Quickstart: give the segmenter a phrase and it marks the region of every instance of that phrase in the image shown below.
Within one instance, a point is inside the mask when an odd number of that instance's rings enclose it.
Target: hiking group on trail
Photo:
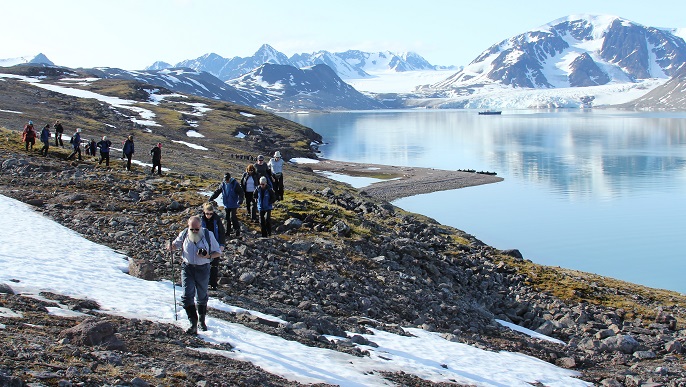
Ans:
[[[181,250],[181,281],[183,290],[181,301],[191,325],[185,332],[196,335],[198,330],[207,331],[206,319],[209,290],[217,290],[219,283],[219,262],[228,238],[241,238],[241,225],[237,213],[245,201],[246,216],[254,223],[259,222],[261,238],[272,236],[271,213],[274,207],[274,203],[284,198],[283,161],[280,151],[276,151],[267,163],[263,155],[248,158],[256,161],[247,165],[239,181],[230,172],[226,172],[223,179],[203,206],[200,214],[191,216],[188,220],[188,226],[169,242],[167,248],[172,254],[172,271],[174,267],[173,251]],[[112,143],[105,134],[97,143],[94,138],[82,142],[82,129],[78,127],[70,138],[71,152],[65,160],[83,160],[81,147],[84,147],[86,156],[95,157],[98,149],[99,155],[98,164],[109,168]],[[41,156],[48,156],[51,139],[50,124],[46,124],[38,135],[34,129],[33,122],[29,121],[22,132],[22,141],[27,152],[32,151],[35,141],[38,136],[43,146],[40,151]],[[133,135],[129,135],[122,143],[122,157],[127,171],[131,171],[132,158],[135,152]],[[162,175],[162,143],[158,142],[149,151],[152,161],[151,174]],[[65,129],[60,121],[56,120],[54,124],[55,147],[64,147],[62,136]],[[225,212],[224,220],[216,209],[214,200],[220,196]]]
[[[82,128],[77,128],[69,141],[71,152],[65,159],[70,161],[73,160],[83,161],[83,157],[81,148],[83,147],[86,156],[96,157],[96,153],[99,149],[99,154],[98,165],[101,165],[104,160],[106,169],[110,167],[110,155],[112,143],[105,134],[99,142],[92,138],[87,140],[82,140]],[[64,147],[63,139],[64,127],[60,120],[56,120],[54,124],[54,133],[50,132],[51,124],[46,124],[38,135],[36,131],[33,122],[29,121],[23,128],[21,141],[25,144],[25,149],[27,152],[32,151],[38,136],[43,146],[40,150],[40,156],[47,156],[50,147],[51,137],[54,137],[55,147]],[[126,160],[125,167],[126,171],[131,171],[132,158],[135,152],[133,135],[128,135],[126,139],[122,142],[122,160]],[[157,174],[162,176],[162,166],[161,162],[162,152],[162,144],[158,142],[150,151],[152,162],[152,167],[151,174],[155,174],[155,169],[157,169]]]
[[[224,174],[224,179],[210,197],[211,202],[221,194],[226,214],[221,233],[228,236],[240,237],[240,223],[237,216],[237,212],[244,202],[248,216],[252,222],[259,223],[261,235],[265,237],[271,236],[271,212],[275,201],[283,200],[284,191],[283,174],[284,161],[278,149],[267,163],[263,155],[247,158],[256,162],[248,164],[239,181],[228,172]],[[110,168],[110,155],[112,148],[112,142],[105,134],[98,143],[93,139],[82,141],[82,129],[77,127],[69,141],[72,151],[65,159],[72,160],[84,161],[81,148],[84,147],[86,156],[96,157],[96,151],[99,150],[98,166],[105,162],[105,168]],[[121,160],[125,161],[125,170],[130,171],[135,148],[133,135],[128,135],[122,143],[122,155]],[[151,174],[162,175],[162,143],[158,142],[149,151],[152,161]],[[22,141],[27,152],[32,151],[37,135],[32,121],[28,121],[22,132]],[[47,157],[50,145],[50,138],[54,135],[50,132],[51,124],[46,124],[41,131],[39,137],[43,145],[39,153]],[[62,136],[65,129],[60,120],[56,120],[54,126],[55,147],[64,147]]]
[[[270,167],[264,164],[264,156],[259,155],[256,163],[247,165],[240,182],[227,171],[218,187],[211,195],[208,202],[204,203],[200,215],[191,216],[188,220],[188,227],[180,232],[174,240],[169,243],[168,249],[173,255],[174,250],[181,249],[181,283],[183,290],[181,301],[191,324],[186,333],[197,334],[198,330],[207,331],[206,319],[208,296],[208,291],[218,289],[219,269],[219,260],[225,249],[226,239],[234,237],[239,238],[241,234],[241,225],[238,219],[237,212],[245,200],[247,216],[255,223],[259,214],[260,233],[263,238],[271,236],[271,212],[276,201],[283,199],[283,188],[280,197],[272,187],[278,181]],[[226,215],[223,224],[221,216],[216,212],[213,201],[221,195]],[[279,173],[283,187],[282,167]],[[263,170],[263,175],[259,176],[258,169]],[[174,266],[174,256],[172,255],[172,271]],[[274,154],[280,158],[280,151]]]

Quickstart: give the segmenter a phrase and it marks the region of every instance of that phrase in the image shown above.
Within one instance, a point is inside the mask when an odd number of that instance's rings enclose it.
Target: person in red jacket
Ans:
[[[26,151],[29,151],[29,146],[33,151],[33,145],[35,144],[35,140],[37,135],[33,125],[33,121],[29,121],[25,126],[22,135],[22,140],[25,144]]]

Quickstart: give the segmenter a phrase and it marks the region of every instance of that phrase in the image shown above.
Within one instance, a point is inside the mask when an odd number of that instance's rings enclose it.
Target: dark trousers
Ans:
[[[41,155],[47,156],[49,147],[49,141],[43,143],[43,146],[40,151]]]
[[[100,158],[98,164],[100,165],[104,159],[105,163],[106,161],[106,167],[110,167],[109,166],[110,159],[109,152],[102,152],[101,150],[100,154]]]
[[[206,305],[208,300],[208,293],[207,295],[209,280],[210,264],[198,265],[192,265],[184,262],[181,267],[181,276],[184,292],[181,297],[184,307],[194,306],[196,302],[195,303],[194,297],[197,301],[197,304],[202,305]]]
[[[62,133],[56,133],[55,136],[55,146],[62,146],[64,145],[62,139]]]
[[[158,160],[158,161],[153,160],[153,164],[151,172],[151,174],[153,174],[155,173],[155,169],[157,166],[158,170],[158,175],[161,175],[161,161]]]
[[[226,212],[226,227],[225,225],[227,235],[235,231],[237,237],[240,235],[240,226],[237,215],[237,208],[225,208]]]
[[[219,258],[214,258],[211,262],[209,280],[209,286],[212,288],[216,288],[218,285],[219,263]]]
[[[283,178],[283,174],[275,174],[273,175],[275,180],[273,188],[275,192],[277,200],[283,200],[284,191]]]
[[[262,237],[272,236],[271,235],[271,210],[260,210],[259,212],[259,216],[261,232]]]
[[[131,162],[133,153],[125,155],[127,159],[126,169],[130,171],[131,169]]]
[[[34,138],[26,141],[25,142],[26,151],[30,150],[29,149],[29,145],[31,150],[33,149],[33,146],[35,142]]]
[[[73,151],[67,158],[67,160],[69,160],[74,159],[77,154],[78,154],[78,159],[81,160],[82,160],[81,150],[80,147],[76,147]]]
[[[248,214],[252,221],[253,220],[257,220],[257,209],[256,202],[254,198],[254,192],[245,192],[245,197],[246,209]]]

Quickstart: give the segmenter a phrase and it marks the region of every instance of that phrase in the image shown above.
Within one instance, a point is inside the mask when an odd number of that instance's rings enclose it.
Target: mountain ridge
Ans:
[[[353,50],[337,53],[319,51],[309,54],[295,54],[289,57],[265,43],[251,57],[235,57],[228,59],[212,53],[177,63],[178,67],[213,74],[227,85],[222,87],[216,80],[208,81],[217,98],[243,104],[287,111],[315,111],[390,108],[473,108],[483,109],[586,108],[615,105],[623,107],[630,106],[620,94],[629,87],[633,94],[646,93],[676,74],[686,61],[686,29],[649,27],[612,15],[577,14],[560,18],[490,46],[467,65],[442,79],[431,76],[421,85],[418,77],[413,92],[410,87],[397,88],[394,92],[383,91],[383,81],[399,85],[398,76],[405,73],[407,79],[423,71],[435,72],[437,68],[415,53],[395,54],[387,51],[372,53]],[[287,73],[321,64],[329,66],[336,74],[329,77],[327,84],[335,84],[339,78],[364,91],[360,95],[341,85],[336,94],[320,89],[321,96],[316,96],[306,87],[299,91],[304,104],[292,96],[278,101],[277,88],[291,83],[288,79],[275,80],[269,85],[260,85],[256,77],[249,82],[243,75],[252,74],[265,63],[293,67]],[[668,107],[659,104],[659,99],[644,100],[639,105],[643,109],[686,109],[686,103],[675,97],[680,91],[676,89],[669,93],[674,97]],[[175,70],[171,64],[157,61],[145,71]],[[209,92],[197,86],[197,95],[210,96]],[[235,85],[253,84],[254,90],[244,87],[237,91]],[[182,92],[192,92],[190,87],[183,87]],[[315,78],[307,80],[312,84],[319,82]],[[559,90],[559,92],[539,92],[545,90]],[[616,96],[614,104],[610,95]]]
[[[480,83],[494,83],[523,88],[582,87],[592,85],[603,85],[612,82],[634,82],[648,78],[669,78],[686,62],[686,43],[683,38],[673,35],[668,31],[642,25],[614,16],[592,15],[571,15],[548,23],[540,27],[501,41],[486,49],[463,69],[447,79],[429,87],[434,90],[448,91]]]
[[[309,67],[319,64],[325,64],[332,68],[340,78],[361,78],[370,77],[369,71],[389,70],[399,72],[417,70],[433,70],[444,67],[432,65],[418,54],[411,52],[397,54],[389,51],[372,53],[356,50],[334,53],[324,50],[311,53],[298,53],[288,57],[268,44],[263,44],[252,56],[224,58],[215,53],[210,53],[194,59],[190,59],[179,62],[171,67],[187,67],[195,70],[206,71],[213,74],[223,81],[229,81],[255,69],[265,63],[281,65],[288,65],[298,68]],[[165,63],[158,61],[145,69],[159,69],[160,64]]]

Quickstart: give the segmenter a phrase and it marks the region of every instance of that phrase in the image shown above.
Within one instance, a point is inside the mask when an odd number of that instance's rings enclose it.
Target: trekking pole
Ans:
[[[177,313],[178,315],[177,308],[176,296],[175,287],[175,281],[174,260],[174,252],[171,248],[171,241],[169,241],[170,258],[171,262],[172,280],[173,293],[174,297],[173,299],[174,309],[174,317],[176,322],[178,320]]]

